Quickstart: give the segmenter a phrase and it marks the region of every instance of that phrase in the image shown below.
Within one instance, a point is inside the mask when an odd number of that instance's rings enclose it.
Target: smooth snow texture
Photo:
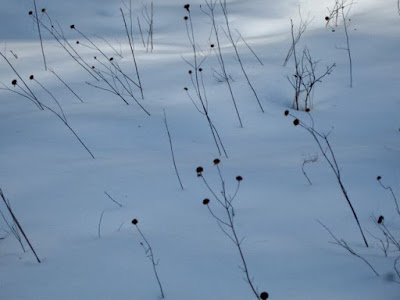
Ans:
[[[59,101],[70,125],[95,155],[93,160],[63,123],[49,111],[41,111],[28,99],[0,89],[0,186],[43,262],[39,265],[30,251],[24,253],[4,222],[0,220],[0,275],[0,298],[6,300],[138,299],[143,300],[159,299],[160,295],[150,262],[140,244],[141,238],[130,221],[136,217],[159,262],[157,266],[167,299],[182,300],[233,300],[254,299],[240,268],[240,258],[236,248],[222,232],[202,202],[207,196],[215,206],[216,201],[195,173],[196,166],[204,166],[204,176],[219,193],[218,173],[212,162],[218,155],[206,120],[194,107],[183,88],[193,89],[188,72],[193,55],[186,32],[184,0],[154,0],[154,51],[146,53],[134,23],[136,56],[146,99],[138,101],[152,114],[149,118],[131,99],[128,106],[115,95],[89,86],[85,82],[96,83],[49,35],[43,32],[44,47],[48,64],[85,102],[80,102],[52,73],[45,72],[36,27],[27,12],[33,8],[31,1],[1,0],[0,48],[42,102],[57,109],[48,94],[28,78],[32,73]],[[342,24],[333,33],[323,20],[334,0],[295,1],[227,0],[232,29],[238,29],[263,62],[262,67],[241,41],[238,47],[248,74],[266,112],[261,112],[235,58],[233,50],[221,29],[222,50],[244,127],[240,129],[226,84],[214,80],[212,68],[219,69],[215,54],[210,55],[203,65],[210,114],[230,157],[221,157],[221,168],[228,192],[234,193],[237,174],[244,178],[235,202],[236,224],[251,275],[257,288],[270,294],[270,299],[315,300],[399,300],[400,288],[393,267],[397,252],[385,257],[371,234],[380,234],[370,216],[384,215],[386,224],[398,238],[400,230],[399,219],[389,192],[382,189],[375,179],[379,174],[400,198],[399,48],[400,20],[395,1],[359,1],[351,8],[349,30],[354,70],[354,88],[349,87],[347,53],[339,48],[346,46]],[[333,73],[315,86],[312,114],[316,129],[328,134],[342,173],[343,180],[371,247],[365,248],[353,217],[334,176],[311,136],[282,114],[292,105],[293,91],[286,77],[293,75],[293,63],[282,65],[290,45],[290,18],[299,23],[299,5],[303,16],[312,20],[299,45],[307,45],[322,72],[329,64],[336,63]],[[69,40],[90,64],[94,64],[95,50],[74,44],[76,40],[87,43],[68,27],[73,24],[97,43],[135,79],[134,66],[119,10],[122,2],[90,0],[51,1],[37,0],[39,10],[44,6],[53,19],[59,22]],[[206,53],[215,39],[210,33],[210,19],[199,9],[204,0],[189,1],[198,46]],[[374,266],[381,276],[377,278],[366,264],[336,245],[317,220],[321,221]],[[167,115],[177,165],[185,190],[181,190],[174,171],[167,134],[163,121],[163,108]],[[17,77],[1,58],[0,81],[12,89],[11,81]],[[313,185],[308,184],[301,170],[302,162],[317,153],[320,160],[304,167]],[[124,54],[118,59],[111,49],[94,35],[102,36]],[[143,7],[140,1],[133,1],[135,23]],[[310,121],[305,112],[290,111],[306,122]],[[122,208],[107,198],[105,191],[122,204]],[[218,24],[224,24],[218,8]],[[102,221],[98,238],[98,225],[103,212]],[[2,202],[0,210],[8,216]]]

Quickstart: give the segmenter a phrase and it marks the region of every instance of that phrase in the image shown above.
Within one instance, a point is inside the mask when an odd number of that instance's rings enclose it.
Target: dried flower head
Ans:
[[[213,160],[213,162],[216,166],[217,165],[220,163],[220,159],[217,158]]]
[[[384,218],[382,215],[380,216],[379,217],[377,221],[378,224],[381,224],[383,222]]]
[[[306,108],[305,111],[306,112],[310,112],[310,108]]]
[[[183,90],[188,91],[188,88],[186,87],[183,88],[185,89]]]
[[[237,175],[236,180],[240,182],[241,180],[242,182],[243,178],[242,176],[238,176]]]
[[[200,176],[201,176],[203,171],[203,167],[200,166],[196,168],[197,175]]]
[[[299,125],[300,121],[297,119],[296,118],[293,122],[294,126],[295,126]]]
[[[81,42],[77,41],[76,40],[76,44],[79,44]]]
[[[268,299],[269,295],[268,293],[264,291],[264,293],[263,291],[260,295],[260,299],[264,300]]]
[[[32,15],[33,13],[33,11],[29,11],[28,14],[28,15]]]
[[[30,75],[29,79],[32,80],[34,79],[34,75]]]
[[[208,205],[210,201],[208,198],[205,198],[203,201],[203,205]]]
[[[329,21],[330,19],[329,15],[328,17],[327,15],[325,18],[326,21]]]
[[[11,81],[13,82],[11,82],[13,86],[16,86],[17,84],[17,80],[15,79],[13,80]]]
[[[213,48],[216,46],[213,44],[211,44],[210,47]]]
[[[200,73],[201,72],[204,70],[201,68],[198,69]]]
[[[95,69],[95,66],[90,67],[93,69]]]
[[[284,113],[285,116],[288,116],[289,114],[289,110],[285,110]]]
[[[45,13],[46,11],[45,7],[44,9],[43,7],[41,10],[42,13]]]
[[[377,176],[376,180],[377,179],[379,181],[380,181],[382,177],[381,176]]]
[[[191,74],[192,74],[192,70],[189,70],[188,73]]]
[[[111,57],[110,56],[109,61],[113,61],[114,59],[115,58]]]
[[[186,22],[188,20],[188,16],[184,16],[183,20],[184,19]]]
[[[70,26],[71,29],[75,29],[75,25],[73,24],[71,25]]]
[[[138,221],[137,219],[133,219],[132,222],[133,225],[137,225]]]
[[[189,4],[185,4],[184,7],[189,13],[189,9],[190,5]]]

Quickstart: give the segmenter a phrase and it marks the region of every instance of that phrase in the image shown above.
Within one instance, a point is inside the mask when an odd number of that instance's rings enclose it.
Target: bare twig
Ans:
[[[173,163],[174,167],[181,189],[184,190],[184,189],[177,167],[175,157],[173,148],[171,135],[169,129],[167,121],[167,118],[166,113],[164,108],[163,113],[164,111],[164,116],[163,120],[165,125],[168,136],[171,153]]]
[[[28,244],[34,255],[38,263],[42,263],[41,262],[33,247],[31,243],[27,237],[23,229],[15,215],[12,210],[11,207],[5,197],[1,188],[0,189],[0,196],[5,204],[12,218],[19,230],[22,234],[25,240]]]
[[[353,215],[361,234],[366,247],[368,247],[368,243],[365,236],[360,224],[358,217],[342,181],[341,170],[337,162],[335,154],[329,142],[328,135],[321,133],[314,128],[314,121],[310,113],[308,111],[307,113],[310,118],[312,125],[310,126],[305,123],[292,115],[287,109],[284,114],[286,116],[290,116],[294,119],[293,123],[295,126],[299,126],[307,131],[313,138],[321,152],[323,156],[333,172],[335,176],[340,187],[342,193],[351,210]]]
[[[104,192],[104,193],[109,199],[115,203],[120,207],[123,207],[123,205],[117,201],[112,197],[105,191]]]
[[[41,48],[43,58],[44,66],[45,70],[47,70],[47,66],[45,54],[43,44],[41,32],[40,25],[38,19],[38,12],[36,2],[36,0],[33,0],[34,8],[36,17],[36,21],[39,37]],[[42,9],[42,12],[46,11],[44,10],[46,9]]]
[[[322,227],[323,226],[325,229],[331,236],[335,241],[334,245],[335,244],[339,246],[340,246],[346,250],[351,254],[360,259],[366,263],[370,269],[374,272],[374,274],[378,277],[380,276],[371,264],[363,257],[357,253],[349,246],[347,242],[346,242],[342,239],[340,240],[334,235],[330,229],[321,222],[318,219],[318,221]]]
[[[100,216],[98,226],[98,237],[100,240],[101,236],[101,225],[104,213],[106,212],[103,210]]]
[[[156,261],[153,250],[149,242],[138,226],[138,220],[133,218],[132,223],[136,228],[144,242],[145,243],[142,242],[140,243],[144,249],[148,259],[151,261],[153,269],[161,294],[161,298],[164,299],[165,297],[162,285],[157,270],[158,260]]]

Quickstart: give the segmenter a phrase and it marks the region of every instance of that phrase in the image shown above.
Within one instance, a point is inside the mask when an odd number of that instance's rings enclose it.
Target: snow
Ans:
[[[204,116],[198,113],[183,89],[193,90],[188,72],[191,67],[182,59],[191,60],[192,54],[183,19],[185,0],[154,0],[154,52],[145,52],[136,31],[136,54],[145,96],[140,102],[152,114],[148,117],[131,98],[129,106],[115,95],[89,86],[84,81],[95,82],[49,35],[43,32],[44,47],[48,64],[84,100],[82,104],[51,72],[45,71],[36,28],[27,12],[33,8],[31,1],[2,0],[1,50],[43,103],[56,109],[54,102],[38,85],[28,79],[31,74],[58,98],[70,125],[94,154],[93,160],[64,124],[50,111],[41,111],[29,100],[9,91],[0,90],[0,187],[43,263],[38,264],[31,251],[23,252],[4,220],[0,221],[0,298],[6,300],[41,299],[161,299],[151,265],[140,243],[142,239],[130,220],[136,217],[159,262],[157,268],[167,299],[255,299],[241,271],[238,250],[221,230],[202,202],[203,198],[211,198],[211,207],[217,203],[195,172],[197,166],[203,166],[205,179],[219,192],[218,172],[212,161],[218,156],[228,193],[234,194],[237,174],[244,177],[235,202],[235,221],[250,272],[259,291],[267,291],[272,299],[318,300],[400,299],[400,286],[393,265],[399,252],[390,252],[386,258],[371,234],[381,234],[371,216],[385,215],[385,225],[399,238],[399,218],[389,192],[378,185],[377,175],[400,196],[399,92],[400,73],[399,48],[400,20],[395,1],[364,0],[354,4],[351,11],[350,39],[354,68],[354,87],[349,87],[347,53],[337,48],[346,45],[342,26],[334,32],[325,27],[324,19],[334,0],[227,1],[232,28],[238,29],[263,62],[262,67],[242,42],[239,47],[245,67],[266,111],[261,112],[239,68],[228,40],[223,36],[223,53],[244,126],[240,128],[226,85],[214,79],[211,68],[219,68],[215,54],[210,55],[203,64],[210,114],[230,157],[219,157]],[[352,214],[332,172],[311,136],[282,114],[291,107],[294,91],[285,77],[293,74],[293,64],[282,67],[290,42],[290,18],[297,26],[299,4],[303,15],[313,19],[303,37],[300,45],[307,45],[321,70],[333,63],[337,64],[332,74],[316,85],[311,113],[317,130],[327,133],[340,167],[342,178],[370,244],[369,249],[364,246]],[[120,13],[121,2],[92,0],[60,2],[37,0],[38,8],[45,7],[54,20],[58,19],[69,41],[84,40],[68,26],[74,24],[97,43],[134,78],[134,68]],[[205,51],[209,48],[210,20],[198,7],[204,0],[189,1],[198,45]],[[323,223],[373,265],[381,277],[376,277],[366,264],[337,245],[317,220]],[[184,186],[182,191],[174,172],[168,138],[163,119],[163,108],[166,112],[178,169]],[[0,81],[12,89],[11,81],[17,77],[5,61],[0,59]],[[95,50],[82,46],[76,48],[90,64],[94,64]],[[317,154],[319,160],[304,167],[313,185],[308,184],[301,170],[303,160]],[[122,59],[115,57],[112,51],[96,34],[105,38],[124,54]],[[141,17],[142,2],[133,0],[134,13]],[[309,119],[306,113],[289,110],[306,123]],[[105,195],[105,191],[124,206],[120,208]],[[10,221],[5,205],[1,203],[0,208]],[[99,238],[98,225],[103,212]]]

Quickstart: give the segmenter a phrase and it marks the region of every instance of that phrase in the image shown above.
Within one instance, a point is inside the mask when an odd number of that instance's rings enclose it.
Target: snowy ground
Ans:
[[[198,113],[183,88],[192,88],[188,71],[191,67],[182,59],[191,60],[192,56],[183,18],[187,13],[182,0],[154,0],[154,52],[145,52],[135,28],[137,60],[146,98],[139,102],[152,114],[148,117],[131,99],[129,107],[113,94],[88,86],[85,81],[96,83],[48,34],[42,33],[48,66],[55,70],[85,102],[80,102],[54,75],[44,69],[36,25],[27,14],[33,7],[31,1],[1,0],[1,51],[30,86],[40,101],[56,109],[54,102],[38,84],[28,79],[31,74],[58,99],[71,126],[94,154],[93,160],[63,123],[48,111],[41,111],[27,99],[5,90],[0,90],[0,186],[42,261],[39,265],[30,250],[24,253],[4,221],[0,220],[0,295],[3,300],[42,299],[160,299],[160,292],[149,261],[140,244],[142,239],[130,220],[137,218],[159,261],[158,268],[166,299],[255,299],[239,268],[240,258],[234,245],[222,232],[202,202],[207,196],[215,206],[215,200],[195,172],[197,166],[204,167],[204,175],[215,189],[220,189],[213,159],[219,157],[222,161],[220,166],[229,192],[234,193],[237,174],[244,178],[235,202],[235,221],[250,272],[259,291],[267,291],[272,299],[318,300],[400,299],[400,284],[393,265],[399,253],[394,251],[385,256],[372,236],[380,233],[370,216],[385,215],[385,224],[396,237],[400,236],[400,222],[390,193],[379,186],[377,175],[400,196],[399,85],[400,18],[396,1],[363,0],[353,5],[349,30],[354,69],[354,86],[350,89],[346,51],[338,49],[346,45],[342,24],[333,32],[325,26],[325,17],[334,0],[227,1],[232,28],[239,30],[263,62],[262,67],[243,43],[239,43],[239,51],[266,113],[261,113],[234,57],[234,51],[221,32],[224,57],[244,126],[240,128],[226,85],[213,79],[212,68],[219,68],[215,55],[210,55],[203,65],[210,114],[230,157],[219,156],[204,117]],[[370,244],[368,250],[364,245],[351,212],[332,172],[309,133],[292,124],[292,119],[282,113],[291,107],[294,91],[285,77],[293,74],[293,64],[282,67],[290,42],[290,19],[299,24],[299,3],[304,17],[312,21],[302,38],[323,71],[326,65],[337,63],[332,73],[316,86],[311,113],[317,129],[328,134],[341,170],[342,178]],[[81,38],[68,27],[72,24],[92,38],[111,56],[113,51],[93,35],[101,35],[123,52],[123,58],[115,58],[134,79],[134,68],[120,13],[121,1],[96,0],[55,2],[46,0],[37,0],[38,8],[45,7],[54,20],[58,20],[71,43]],[[211,23],[199,7],[203,0],[190,1],[197,42],[203,50],[216,40],[209,40]],[[317,220],[322,222],[372,264],[380,275],[376,277],[364,262],[337,245]],[[167,132],[163,120],[163,108],[166,112],[177,165],[184,187],[182,191],[174,172]],[[14,91],[11,81],[18,77],[1,57],[0,81]],[[303,160],[318,154],[319,160],[305,167],[312,184],[308,184],[301,170]],[[75,45],[86,61],[94,63],[95,50]],[[135,16],[141,16],[141,1],[133,1]],[[309,121],[306,112],[290,111],[302,120]],[[105,195],[105,191],[124,206],[120,208]],[[10,223],[5,205],[1,202],[0,208]],[[100,239],[98,232],[101,214]]]

